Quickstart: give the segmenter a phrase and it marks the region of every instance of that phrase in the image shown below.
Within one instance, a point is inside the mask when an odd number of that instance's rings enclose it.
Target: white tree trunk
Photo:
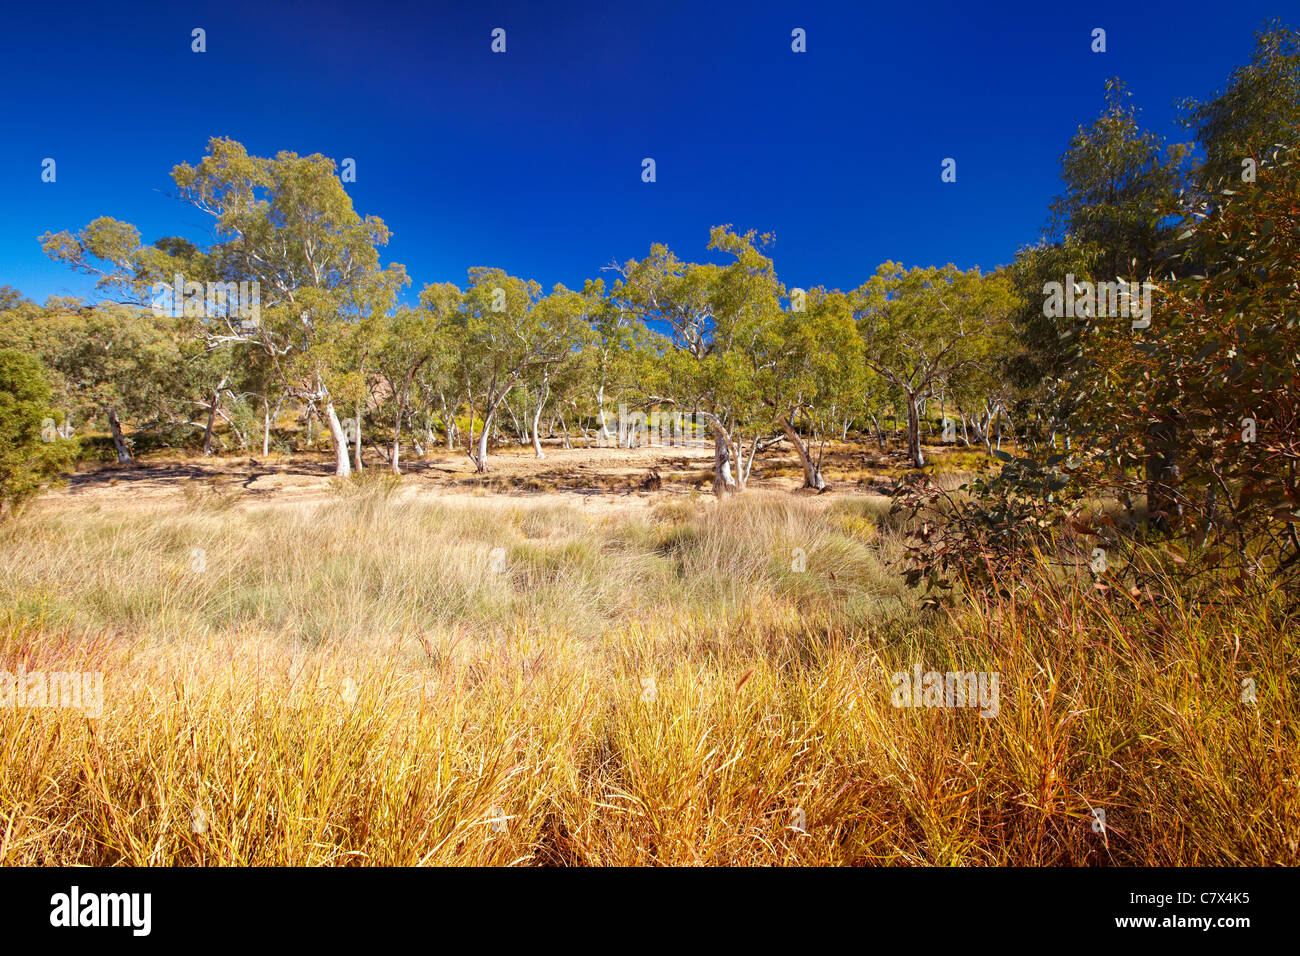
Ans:
[[[124,439],[116,409],[110,409],[107,415],[110,431],[119,463],[128,463],[133,460]]]
[[[599,387],[597,396],[598,400],[598,410],[600,422],[600,429],[598,439],[598,444],[603,445],[614,437],[607,427],[604,405],[604,387],[603,383]]]
[[[720,499],[729,493],[736,493],[736,483],[731,470],[731,451],[725,435],[720,426],[714,423],[715,451],[714,476],[713,486],[715,496]]]
[[[922,468],[925,462],[920,443],[920,412],[918,408],[917,396],[913,393],[908,393],[906,397],[908,421],[907,425],[908,443],[908,456],[915,468]]]
[[[488,469],[487,465],[488,445],[495,421],[496,407],[494,406],[485,419],[482,429],[478,437],[476,450],[472,458],[477,473],[485,473]],[[472,417],[471,419],[471,437],[472,435]]]
[[[348,443],[347,437],[339,420],[332,402],[327,402],[325,410],[327,422],[335,448],[336,458],[336,477],[348,477],[351,473]]]
[[[826,489],[826,483],[817,463],[812,458],[807,447],[795,430],[789,420],[789,416],[782,416],[780,424],[787,439],[793,446],[800,461],[804,475],[804,487],[822,491]]]
[[[546,456],[541,446],[539,431],[540,420],[544,407],[549,396],[549,386],[547,385],[543,390],[539,398],[532,421],[532,442],[536,458],[545,458]]]

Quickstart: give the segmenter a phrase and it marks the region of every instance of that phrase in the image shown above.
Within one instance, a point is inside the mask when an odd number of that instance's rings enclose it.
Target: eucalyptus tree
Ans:
[[[438,358],[443,341],[439,333],[438,318],[432,310],[425,308],[403,308],[388,316],[374,364],[383,384],[392,423],[392,441],[389,459],[392,474],[401,475],[400,461],[401,441],[404,425],[409,421],[414,389],[418,388],[417,379],[423,369]]]
[[[597,361],[594,332],[588,330],[586,342],[573,351],[569,358],[558,364],[548,378],[550,397],[552,433],[554,423],[558,421],[566,448],[572,447],[573,437],[569,425],[576,429],[587,447],[593,447],[587,429],[587,422],[596,423],[596,434],[599,435],[599,400],[595,389]]]
[[[1105,110],[1088,126],[1079,128],[1061,159],[1061,177],[1065,190],[1051,203],[1052,221],[1060,239],[1071,239],[1088,249],[1097,273],[1087,278],[1108,281],[1112,278],[1139,281],[1170,269],[1165,253],[1173,237],[1173,221],[1167,213],[1185,184],[1184,166],[1190,152],[1186,144],[1167,146],[1161,136],[1143,128],[1122,81],[1108,81]],[[1161,515],[1175,506],[1167,491],[1176,481],[1181,411],[1173,406],[1152,410],[1147,446],[1146,470],[1149,474],[1149,498]],[[1183,271],[1196,272],[1195,264],[1176,264]]]
[[[58,435],[51,416],[53,392],[45,370],[33,355],[14,349],[0,347],[0,516],[18,507],[39,491],[44,484],[71,466],[77,449],[76,441]]]
[[[804,475],[804,487],[821,491],[827,487],[820,467],[827,437],[835,432],[844,411],[858,404],[867,386],[862,341],[855,326],[851,301],[845,293],[818,288],[809,291],[802,308],[785,311],[778,333],[779,346],[775,351],[768,400],[774,419],[797,454]],[[798,429],[805,429],[811,441],[806,443]]]
[[[120,464],[132,461],[131,444],[123,429],[124,422],[138,429],[157,429],[188,417],[189,368],[183,348],[186,341],[183,319],[156,315],[136,307],[107,302],[92,308],[75,299],[51,298],[43,307],[22,299],[0,314],[0,347],[16,348],[39,359],[50,379],[53,405],[60,410],[60,418],[77,426],[104,417]]]
[[[304,157],[283,150],[273,158],[252,156],[235,140],[217,137],[208,142],[208,152],[195,167],[182,162],[171,171],[179,198],[211,219],[215,242],[200,252],[182,243],[141,247],[136,227],[107,218],[97,219],[78,233],[47,234],[41,238],[48,255],[96,276],[100,286],[129,289],[140,303],[158,283],[169,284],[179,272],[186,282],[247,283],[258,290],[258,315],[253,322],[227,308],[204,307],[208,347],[253,346],[266,352],[285,392],[323,415],[335,444],[337,475],[350,473],[347,439],[335,409],[331,381],[351,388],[352,382],[335,374],[348,360],[347,336],[339,327],[389,305],[406,276],[400,265],[381,268],[378,249],[389,240],[389,230],[377,216],[360,217],[338,178],[334,161],[318,154]]]
[[[513,277],[496,268],[471,268],[468,287],[460,297],[458,310],[445,318],[445,329],[455,344],[457,374],[471,416],[466,450],[478,473],[488,471],[488,447],[493,425],[507,395],[531,373],[563,363],[582,342],[586,317],[590,311],[590,299],[559,284],[545,297],[538,282]],[[482,425],[476,440],[474,433],[475,417],[481,417]]]
[[[1059,163],[1064,191],[1050,202],[1051,224],[1056,240],[1071,236],[1075,242],[1091,246],[1097,272],[1095,279],[1129,278],[1139,280],[1152,275],[1158,267],[1172,228],[1161,213],[1185,184],[1184,167],[1191,149],[1187,144],[1167,144],[1161,136],[1142,127],[1137,110],[1124,84],[1116,78],[1106,82],[1105,109],[1091,124],[1078,127]]]
[[[620,277],[613,294],[621,306],[663,332],[671,346],[660,362],[657,378],[645,390],[649,401],[690,411],[707,422],[714,439],[714,492],[718,497],[744,490],[758,450],[774,441],[771,408],[762,399],[775,373],[774,352],[779,349],[782,289],[772,262],[757,246],[770,242],[770,236],[759,237],[752,231],[739,236],[728,226],[713,227],[708,248],[732,258],[726,265],[684,263],[663,244],[652,245],[649,257],[617,267]]]
[[[589,368],[589,376],[595,402],[595,413],[598,424],[598,441],[603,444],[613,442],[616,438],[608,429],[607,401],[608,393],[625,385],[634,375],[637,369],[637,337],[641,328],[637,318],[606,293],[604,280],[587,280],[583,291],[592,303],[593,308],[590,319],[591,339],[588,350],[581,361]]]
[[[465,381],[461,373],[464,351],[467,346],[465,325],[461,322],[464,294],[453,282],[427,284],[419,295],[420,307],[431,319],[432,325],[428,330],[430,354],[417,368],[413,377],[413,398],[423,413],[425,441],[433,443],[432,416],[437,411],[448,451],[454,450],[457,434],[456,416],[461,402],[461,391]],[[413,405],[408,412],[408,419],[415,409]]]
[[[107,298],[95,307],[76,301],[53,301],[47,309],[49,323],[60,330],[58,342],[47,342],[51,350],[46,359],[49,368],[64,379],[83,404],[85,414],[105,415],[119,464],[133,460],[121,424],[123,417],[157,416],[162,408],[157,388],[165,378],[169,400],[176,397],[175,369],[164,373],[158,362],[171,366],[174,355],[164,358],[163,353],[176,348],[184,331],[184,313],[150,315],[152,279],[188,268],[206,275],[209,264],[186,243],[161,240],[156,245],[142,245],[138,228],[110,217],[98,217],[77,231],[46,232],[39,239],[47,256],[95,279],[96,290]]]
[[[604,315],[607,303],[599,283],[593,284],[589,282],[581,293],[558,286],[534,308],[539,328],[549,330],[554,339],[555,360],[535,362],[526,371],[534,398],[531,408],[530,434],[536,458],[545,457],[540,442],[540,425],[543,414],[556,389],[556,382],[573,389],[573,374],[583,370],[582,355],[597,339],[593,327],[593,318]]]
[[[898,263],[888,262],[879,267],[875,276],[853,293],[857,325],[865,347],[865,365],[900,391],[907,414],[908,458],[917,469],[925,464],[920,441],[920,401],[933,395],[936,387],[976,363],[986,360],[1001,338],[999,331],[1008,320],[1016,300],[1008,279],[1000,273],[983,274],[977,269],[962,271],[953,266],[906,269]]]
[[[1204,151],[1204,159],[1197,172],[1198,187],[1216,194],[1224,181],[1254,182],[1257,167],[1267,161],[1275,147],[1294,145],[1300,132],[1300,32],[1274,20],[1256,35],[1256,46],[1250,62],[1234,69],[1225,88],[1208,101],[1186,100],[1182,103],[1184,126],[1193,132]]]

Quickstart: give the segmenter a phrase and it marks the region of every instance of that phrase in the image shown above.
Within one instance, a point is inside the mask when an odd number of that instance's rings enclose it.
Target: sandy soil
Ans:
[[[546,446],[545,458],[537,459],[530,448],[502,447],[491,453],[488,474],[476,474],[464,451],[436,450],[421,458],[410,453],[402,462],[404,477],[401,495],[432,495],[452,499],[500,495],[541,504],[568,503],[607,512],[642,509],[662,499],[699,493],[711,496],[712,447],[648,446],[631,449]],[[316,454],[150,459],[127,465],[92,465],[69,477],[64,486],[48,491],[33,507],[57,509],[102,505],[148,508],[198,492],[240,496],[240,504],[307,503],[332,497],[333,457],[325,450]],[[832,483],[828,495],[880,493],[889,480],[890,463],[855,445],[829,452],[823,469]],[[788,448],[776,447],[754,466],[749,488],[805,494],[797,459]],[[365,459],[366,470],[388,472],[388,463],[371,452]]]

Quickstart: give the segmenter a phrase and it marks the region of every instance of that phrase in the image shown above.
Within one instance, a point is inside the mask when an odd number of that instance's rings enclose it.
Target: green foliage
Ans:
[[[1121,492],[1134,491],[1148,432],[1168,408],[1175,412],[1178,473],[1171,487],[1181,517],[1172,530],[1202,540],[1225,539],[1247,567],[1259,562],[1270,574],[1294,573],[1300,554],[1295,524],[1300,518],[1297,466],[1300,462],[1300,402],[1295,371],[1300,362],[1300,147],[1271,153],[1253,185],[1224,181],[1218,195],[1185,209],[1184,227],[1171,253],[1179,261],[1196,263],[1205,272],[1165,283],[1149,328],[1139,333],[1097,326],[1088,335],[1089,374],[1080,379],[1082,422],[1104,454],[1098,459],[1104,481]]]
[[[982,274],[977,268],[965,272],[953,266],[905,269],[901,264],[891,262],[881,265],[874,276],[852,295],[858,328],[864,342],[866,366],[900,393],[908,421],[908,454],[915,467],[922,467],[919,403],[945,384],[966,391],[998,379],[998,365],[1009,350],[1010,316],[1017,303],[1009,278],[999,273]]]
[[[34,357],[12,349],[0,349],[0,512],[11,511],[33,495],[52,478],[69,467],[76,456],[77,442],[59,436],[50,405],[52,390],[44,370]]]
[[[1061,175],[1066,191],[1051,202],[1052,223],[1060,236],[1070,235],[1077,242],[1094,247],[1098,277],[1146,277],[1152,273],[1168,230],[1161,212],[1177,194],[1183,182],[1183,165],[1190,149],[1179,143],[1166,148],[1162,138],[1140,127],[1137,110],[1129,103],[1130,95],[1122,82],[1114,78],[1106,83],[1106,109],[1090,126],[1079,128],[1061,159]]]
[[[1225,180],[1242,180],[1244,158],[1262,160],[1278,146],[1295,143],[1295,129],[1300,125],[1300,32],[1273,21],[1258,36],[1251,63],[1235,68],[1225,90],[1208,102],[1184,100],[1184,124],[1195,133],[1205,152],[1205,158],[1197,179],[1208,188]]]
[[[923,585],[936,594],[953,589],[959,583],[1007,596],[1006,586],[1026,563],[1038,560],[1050,549],[1055,530],[1077,494],[1066,471],[1065,455],[1055,455],[1044,461],[997,451],[993,455],[1004,464],[995,477],[979,477],[951,492],[924,473],[910,473],[899,480],[891,510],[905,530],[904,575],[909,587]]]

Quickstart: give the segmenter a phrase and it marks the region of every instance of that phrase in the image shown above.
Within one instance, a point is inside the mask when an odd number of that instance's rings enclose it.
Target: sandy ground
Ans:
[[[608,512],[639,510],[666,498],[696,494],[711,496],[712,447],[646,446],[635,448],[566,448],[547,444],[544,458],[535,458],[532,449],[507,446],[492,451],[487,475],[476,474],[465,452],[438,449],[421,458],[410,452],[404,460],[402,497],[432,495],[448,499],[505,496],[542,504],[566,503]],[[92,465],[69,477],[63,486],[46,492],[33,506],[40,510],[100,506],[148,508],[200,492],[239,496],[241,505],[322,502],[333,495],[333,459],[327,448],[316,454],[151,459],[126,465]],[[859,446],[844,446],[827,454],[824,470],[832,484],[828,495],[880,493],[888,482],[889,464]],[[753,466],[749,488],[805,494],[797,459],[789,448],[778,445]],[[371,452],[365,460],[366,470],[388,472],[388,463]]]

